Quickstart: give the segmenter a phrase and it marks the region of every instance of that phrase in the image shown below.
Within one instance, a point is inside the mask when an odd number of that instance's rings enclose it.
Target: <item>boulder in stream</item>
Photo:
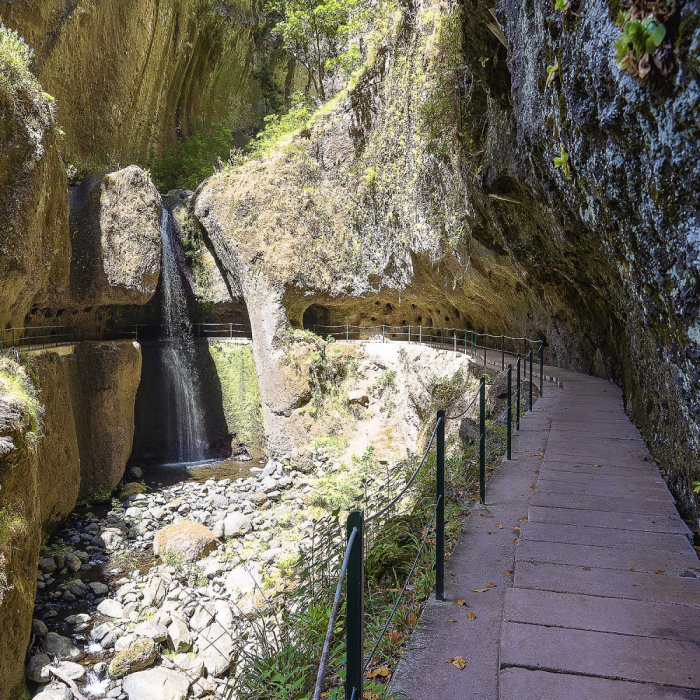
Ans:
[[[164,557],[167,551],[187,562],[193,562],[205,556],[217,548],[218,542],[214,533],[202,524],[192,521],[185,520],[163,528],[156,533],[153,544],[153,551],[156,556]]]

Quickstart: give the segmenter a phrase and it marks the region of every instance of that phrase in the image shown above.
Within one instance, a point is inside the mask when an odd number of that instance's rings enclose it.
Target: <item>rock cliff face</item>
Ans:
[[[50,533],[74,509],[79,496],[104,499],[121,479],[131,449],[135,398],[140,375],[140,349],[135,343],[80,343],[73,351],[49,352],[29,357],[27,370],[7,358],[0,359],[0,535],[0,643],[5,651],[5,660],[0,665],[0,697],[15,699],[24,687],[24,656],[29,640],[36,587],[37,564],[43,535]]]
[[[71,258],[71,303],[86,306],[97,306],[111,304],[144,304],[155,294],[159,276],[161,247],[160,230],[161,198],[147,174],[135,165],[125,169],[100,176],[92,175],[86,177],[79,187],[73,188],[71,194],[70,219],[71,239],[73,254]]]
[[[209,179],[197,191],[193,209],[222,270],[242,291],[249,310],[268,433],[285,433],[299,395],[289,374],[287,326],[314,323],[403,323],[456,326],[546,338],[549,360],[616,379],[625,389],[628,408],[658,453],[677,495],[691,512],[695,507],[690,489],[700,447],[698,359],[698,224],[693,190],[698,180],[697,71],[697,4],[687,2],[668,28],[676,47],[676,71],[641,84],[616,68],[613,45],[619,30],[607,2],[583,3],[564,15],[547,5],[515,2],[462,4],[427,0],[403,5],[369,66],[351,89],[340,95],[301,132],[281,142],[272,153]],[[563,150],[569,156],[570,178],[553,161]],[[557,61],[558,78],[547,86],[547,66]]]
[[[21,325],[27,310],[34,302],[49,303],[62,293],[68,280],[70,251],[66,183],[56,145],[56,127],[52,104],[29,69],[27,60],[0,41],[0,157],[0,297],[0,324]]]
[[[128,0],[85,2],[62,0],[30,0],[5,4],[2,21],[17,30],[37,52],[38,78],[46,90],[57,99],[61,123],[65,131],[64,153],[67,163],[90,172],[116,168],[118,162],[146,163],[180,137],[190,135],[196,127],[203,128],[224,123],[239,130],[257,123],[261,118],[263,96],[254,74],[257,43],[261,41],[266,21],[256,0]]]

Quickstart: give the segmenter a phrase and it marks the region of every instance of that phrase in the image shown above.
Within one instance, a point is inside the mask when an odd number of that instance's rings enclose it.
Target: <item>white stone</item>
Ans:
[[[123,689],[127,693],[129,700],[185,700],[188,694],[191,682],[185,674],[160,667],[134,673],[126,677],[123,684]]]
[[[121,618],[124,612],[122,604],[118,600],[108,598],[104,600],[97,606],[97,611],[101,614],[113,618]]]

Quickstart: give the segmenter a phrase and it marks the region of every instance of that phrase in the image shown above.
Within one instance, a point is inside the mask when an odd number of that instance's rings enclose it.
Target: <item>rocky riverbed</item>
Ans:
[[[290,458],[251,469],[248,477],[187,481],[145,494],[136,484],[127,484],[108,512],[76,511],[44,551],[40,560],[32,645],[27,658],[26,672],[40,700],[68,700],[79,693],[87,697],[138,700],[228,697],[230,690],[229,669],[239,646],[239,636],[251,614],[272,605],[270,594],[284,588],[284,571],[309,539],[314,526],[306,506],[318,479],[339,468],[322,448],[304,456],[304,471],[291,467]]]

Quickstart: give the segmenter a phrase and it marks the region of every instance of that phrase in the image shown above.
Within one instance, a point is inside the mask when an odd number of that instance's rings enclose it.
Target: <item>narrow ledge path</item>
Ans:
[[[503,462],[488,484],[486,509],[473,511],[447,565],[445,602],[429,601],[392,682],[393,697],[411,700],[700,700],[700,563],[691,543],[690,533],[637,429],[625,415],[621,391],[605,380],[546,366],[545,373],[556,375],[564,386],[545,385],[544,395],[522,419],[511,462]],[[460,655],[468,662],[463,672],[446,661]]]

